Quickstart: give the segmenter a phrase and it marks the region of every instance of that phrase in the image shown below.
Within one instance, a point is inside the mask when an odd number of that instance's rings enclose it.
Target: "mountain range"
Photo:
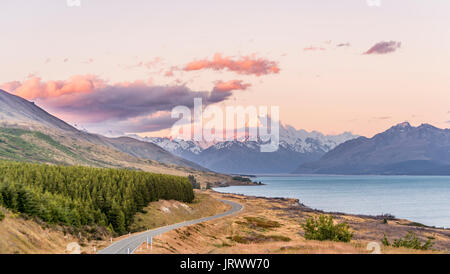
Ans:
[[[327,153],[317,161],[300,165],[295,173],[338,174],[383,174],[406,175],[450,175],[450,129],[440,129],[428,124],[423,124],[416,127],[411,126],[408,122],[404,122],[392,127],[384,132],[378,134],[371,138],[361,137],[345,142]]]
[[[450,175],[450,129],[440,129],[428,124],[413,127],[407,122],[396,125],[372,138],[360,137],[347,132],[339,135],[326,135],[313,131],[297,130],[289,126],[280,126],[280,145],[277,152],[260,152],[261,141],[240,140],[210,143],[204,143],[177,139],[131,136],[126,136],[111,138],[83,131],[76,128],[50,114],[33,103],[0,89],[0,159],[24,160],[60,164],[140,169],[155,172],[184,175],[198,172],[218,176],[215,172],[231,174],[272,174],[291,173],[314,174],[369,174]]]
[[[213,171],[232,174],[274,174],[289,173],[295,170],[300,164],[317,160],[326,153],[338,145],[346,141],[358,137],[348,132],[338,135],[327,135],[317,132],[308,132],[304,130],[297,130],[290,126],[280,126],[280,140],[279,149],[274,152],[261,152],[260,147],[263,143],[260,141],[251,141],[246,139],[220,142],[208,144],[177,139],[145,137],[140,139],[142,140],[156,144],[168,151],[205,167]],[[136,139],[141,137],[134,136]]]

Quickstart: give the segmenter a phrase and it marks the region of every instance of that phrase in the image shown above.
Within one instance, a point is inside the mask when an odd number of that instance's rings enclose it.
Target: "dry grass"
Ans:
[[[271,199],[218,193],[211,191],[196,191],[197,200],[191,204],[185,204],[175,201],[160,201],[152,203],[146,208],[147,213],[141,213],[136,216],[135,229],[151,228],[216,214],[227,210],[228,207],[216,199],[226,199],[235,201],[244,205],[244,209],[238,214],[174,230],[154,238],[153,250],[147,250],[143,244],[135,253],[191,253],[274,254],[300,253],[305,254],[366,254],[372,252],[366,249],[368,243],[374,241],[380,244],[382,253],[404,254],[447,253],[450,249],[450,231],[441,229],[418,226],[406,220],[392,219],[385,223],[377,217],[348,215],[335,213],[331,214],[337,222],[347,222],[355,235],[350,243],[304,240],[301,224],[309,217],[324,214],[301,205],[295,199]],[[25,219],[4,209],[0,209],[7,216],[0,224],[0,253],[66,253],[66,245],[71,242],[79,242],[78,238],[70,234],[64,235],[63,230],[57,227],[44,228],[36,222]],[[391,239],[402,237],[409,231],[414,231],[421,240],[433,239],[433,250],[425,251],[381,246],[381,240],[385,234]],[[93,253],[111,244],[107,241],[89,241],[82,245],[82,253]],[[128,236],[124,235],[114,242]]]
[[[0,211],[4,212],[6,216],[4,220],[0,222],[0,254],[29,253],[65,253],[66,245],[71,242],[77,242],[77,239],[70,235],[65,236],[63,232],[53,229],[45,229],[35,222],[30,220],[26,220],[17,215],[0,207]]]
[[[75,243],[79,245],[81,253],[95,253],[99,247],[106,246],[105,241],[101,240],[89,240],[86,236],[86,230],[79,234],[80,238],[75,235],[66,232],[68,228],[55,225],[51,225],[41,222],[37,222],[3,208],[0,206],[0,211],[6,215],[5,219],[0,222],[0,254],[68,254],[72,252],[66,248],[69,243]]]
[[[304,240],[301,224],[309,217],[323,214],[300,204],[294,199],[272,199],[225,194],[208,191],[207,193],[213,197],[232,200],[244,204],[244,209],[240,214],[179,229],[163,234],[155,239],[153,249],[148,251],[143,245],[136,253],[198,253],[265,254],[286,253],[319,254],[367,254],[372,251],[366,249],[368,243],[374,241],[380,243],[382,253],[414,254],[435,253],[447,253],[450,249],[450,231],[432,228],[411,226],[411,222],[404,220],[389,220],[387,224],[383,224],[383,220],[374,217],[339,214],[331,214],[337,222],[347,222],[354,233],[354,237],[350,243]],[[385,232],[389,238],[397,238],[412,230],[422,239],[432,236],[435,250],[423,251],[401,248],[385,247],[381,245],[381,240]]]
[[[135,215],[134,222],[131,227],[131,231],[140,231],[168,225],[185,221],[219,214],[228,210],[231,207],[218,201],[209,195],[203,194],[197,191],[195,195],[195,200],[191,203],[184,203],[177,201],[169,200],[171,201],[162,200],[157,202],[153,202],[144,209],[145,213],[139,213]]]

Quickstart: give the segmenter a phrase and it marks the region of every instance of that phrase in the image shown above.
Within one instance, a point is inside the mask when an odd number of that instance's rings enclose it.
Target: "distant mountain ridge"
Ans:
[[[384,132],[378,134],[371,138],[361,137],[346,142],[338,146],[323,156],[320,160],[310,163],[301,164],[294,173],[340,174],[384,174],[407,175],[450,175],[450,129],[440,129],[428,124],[423,124],[416,127],[411,126],[407,121],[394,126]]]
[[[304,130],[297,130],[290,126],[280,126],[280,142],[278,151],[269,153],[264,153],[260,151],[260,147],[263,143],[259,141],[250,141],[245,139],[212,143],[208,145],[194,141],[154,137],[146,137],[140,139],[158,145],[174,154],[194,162],[216,172],[239,174],[260,174],[291,173],[298,167],[299,163],[303,163],[318,160],[321,156],[341,143],[354,138],[359,137],[348,132],[338,135],[327,135],[317,132],[308,132]]]

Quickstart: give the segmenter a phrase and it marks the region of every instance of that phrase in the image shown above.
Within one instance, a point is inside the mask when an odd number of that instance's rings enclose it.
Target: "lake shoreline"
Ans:
[[[384,220],[376,216],[359,216],[341,213],[324,213],[301,204],[298,199],[288,198],[272,198],[223,193],[212,190],[200,191],[218,200],[229,200],[243,205],[243,210],[235,215],[165,233],[155,244],[153,251],[143,248],[140,253],[149,254],[161,253],[165,254],[182,253],[217,254],[340,254],[367,254],[371,252],[367,248],[370,242],[378,244],[382,254],[403,254],[448,253],[450,249],[450,231],[446,230],[418,226],[414,223],[407,220],[396,219]],[[336,223],[347,223],[353,233],[352,241],[347,243],[328,241],[305,240],[303,225],[309,217],[317,217],[323,214],[332,216]],[[432,237],[434,246],[429,250],[417,250],[403,247],[399,248],[382,245],[384,234],[391,242],[408,234],[411,230],[423,243]],[[263,223],[272,223],[277,225],[269,228],[263,228],[250,222],[250,220],[259,220]]]
[[[337,211],[329,211],[313,208],[305,204],[300,202],[300,199],[287,197],[275,197],[257,196],[241,194],[237,193],[225,192],[220,192],[213,189],[212,190],[214,193],[224,195],[233,195],[238,197],[242,197],[242,199],[263,199],[277,201],[294,201],[306,212],[310,212],[328,215],[352,216],[354,217],[371,219],[376,220],[384,220],[384,219],[392,221],[403,221],[411,223],[418,227],[429,228],[433,229],[446,230],[450,230],[450,228],[426,225],[412,220],[402,218],[398,218],[395,216],[388,213],[384,214],[377,215],[365,214],[356,214]],[[220,188],[226,188],[225,186]]]
[[[450,228],[450,210],[448,200],[450,189],[450,176],[431,177],[427,176],[390,176],[386,175],[366,176],[306,176],[260,177],[251,178],[264,184],[259,188],[240,186],[231,186],[227,188],[214,188],[217,192],[269,198],[290,198],[297,199],[312,210],[319,211],[326,213],[346,214],[371,217],[384,216],[389,216],[412,221],[427,227],[433,227],[446,229]]]

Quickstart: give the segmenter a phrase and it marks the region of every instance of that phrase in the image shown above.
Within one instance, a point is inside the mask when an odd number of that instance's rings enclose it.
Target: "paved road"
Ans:
[[[243,209],[243,205],[231,201],[225,200],[219,200],[222,202],[231,205],[232,207],[229,211],[213,216],[187,221],[180,223],[158,228],[137,234],[131,236],[121,240],[114,243],[108,247],[98,252],[98,254],[129,254],[134,252],[141,244],[145,242],[152,237],[162,234],[175,229],[199,223],[216,219],[235,214]]]

